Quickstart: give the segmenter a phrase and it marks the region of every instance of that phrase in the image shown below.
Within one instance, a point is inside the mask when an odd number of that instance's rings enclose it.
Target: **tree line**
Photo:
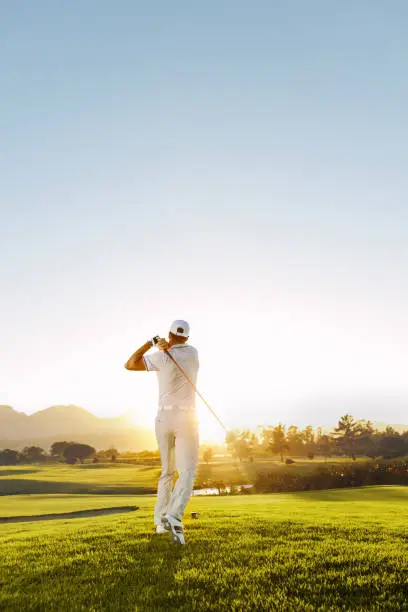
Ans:
[[[374,459],[378,458],[391,459],[408,455],[408,430],[401,434],[389,426],[383,431],[376,430],[370,421],[360,420],[356,421],[352,415],[346,414],[340,418],[336,427],[330,432],[326,433],[320,427],[315,431],[311,425],[301,429],[293,425],[287,427],[280,423],[274,427],[259,427],[256,432],[248,430],[228,432],[227,441],[229,450],[233,456],[241,461],[246,460],[252,460],[256,457],[269,456],[278,456],[283,463],[285,456],[313,458],[317,455],[327,458],[339,456],[348,457],[355,461],[358,456]],[[290,463],[294,460],[286,459]]]
[[[48,453],[44,449],[39,446],[27,446],[21,451],[10,449],[0,449],[0,465],[5,466],[11,466],[21,464],[29,464],[59,462],[64,462],[68,464],[82,463],[91,461],[95,463],[102,462],[114,462],[119,459],[126,462],[137,462],[152,461],[159,462],[159,451],[122,452],[122,454],[113,446],[105,450],[97,450],[93,447],[87,444],[63,441],[57,441],[52,444]]]
[[[359,456],[374,459],[380,458],[391,459],[408,455],[408,430],[401,434],[389,426],[383,431],[376,430],[370,421],[356,420],[349,413],[340,418],[336,427],[330,432],[326,433],[319,427],[315,431],[311,425],[302,429],[294,425],[287,427],[280,423],[276,426],[258,427],[257,431],[245,430],[236,430],[228,433],[226,439],[227,449],[230,454],[241,461],[247,460],[252,461],[257,457],[269,457],[278,456],[282,462],[293,463],[292,457],[305,457],[312,459],[318,455],[327,459],[331,457],[348,457],[354,460]],[[69,464],[82,463],[86,461],[115,461],[119,458],[123,461],[159,461],[159,451],[125,452],[121,453],[113,447],[98,451],[90,445],[75,442],[59,441],[53,443],[48,453],[39,446],[27,446],[21,451],[9,449],[0,450],[0,465],[16,465],[20,463],[37,463],[51,461],[63,461]],[[202,456],[205,462],[210,462],[214,456],[214,448],[204,446]]]
[[[16,465],[22,463],[38,463],[50,461],[64,461],[69,464],[82,463],[86,460],[92,460],[97,461],[101,459],[115,461],[119,454],[116,448],[112,448],[97,452],[95,448],[87,444],[72,442],[61,441],[52,443],[49,454],[42,448],[38,446],[27,446],[21,451],[9,449],[0,450],[0,465]]]
[[[63,441],[57,441],[52,444],[48,453],[44,449],[39,446],[27,446],[21,451],[10,449],[0,449],[0,466],[11,466],[21,464],[26,464],[58,462],[64,462],[70,464],[82,463],[91,461],[95,463],[108,461],[113,462],[120,460],[126,462],[143,462],[148,461],[159,462],[160,456],[158,451],[120,452],[115,448],[111,447],[105,450],[97,450],[93,447],[87,444]]]

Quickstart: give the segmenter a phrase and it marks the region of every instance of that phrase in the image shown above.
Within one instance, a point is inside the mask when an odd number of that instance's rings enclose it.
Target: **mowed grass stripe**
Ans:
[[[131,497],[140,508],[135,514],[54,522],[3,526],[0,539],[0,609],[9,610],[186,610],[405,610],[408,599],[408,543],[406,526],[408,522],[407,487],[371,487],[363,489],[335,491],[335,498],[323,499],[322,493],[192,499],[188,511],[199,511],[199,520],[186,519],[187,546],[183,549],[172,547],[167,536],[155,536],[152,530],[152,512],[155,497]],[[60,502],[66,507],[69,500],[65,499]]]
[[[89,464],[74,466],[59,464],[39,466],[21,466],[0,468],[0,496],[19,494],[65,494],[85,493],[102,494],[110,493],[127,494],[155,493],[160,468],[156,466],[138,466],[122,464]]]
[[[129,506],[135,505],[135,496],[103,495],[105,496],[80,494],[76,495],[56,494],[58,495],[24,495],[4,496],[0,497],[0,517],[24,516],[70,512],[74,512],[82,510],[91,510],[110,507]]]

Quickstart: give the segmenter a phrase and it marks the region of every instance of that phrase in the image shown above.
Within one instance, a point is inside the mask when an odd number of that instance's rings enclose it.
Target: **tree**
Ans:
[[[119,453],[117,449],[113,447],[110,447],[106,452],[107,456],[109,456],[112,462],[116,462],[118,455],[119,457]]]
[[[373,459],[381,454],[378,445],[376,441],[376,432],[371,422],[362,420],[360,423],[360,433],[357,445],[357,451],[361,454]]]
[[[226,441],[228,445],[228,448],[232,455],[242,461],[245,459],[251,458],[258,444],[258,440],[256,434],[248,430],[241,431],[237,430],[227,432]]]
[[[379,441],[379,455],[386,459],[389,459],[404,456],[408,451],[408,445],[405,439],[395,430],[392,427],[388,426],[384,432],[380,434]]]
[[[303,437],[301,432],[297,426],[291,425],[288,427],[286,439],[289,446],[292,456],[302,456],[304,451]]]
[[[316,447],[317,453],[323,456],[327,460],[328,457],[331,457],[333,449],[333,441],[329,435],[320,433],[317,440]]]
[[[71,443],[64,441],[57,441],[52,444],[50,448],[50,453],[52,457],[57,458],[62,458],[65,448]]]
[[[349,456],[355,461],[359,441],[361,436],[362,428],[361,424],[355,421],[351,414],[346,414],[340,418],[338,425],[331,434],[335,440],[338,447],[343,453],[344,455]]]
[[[290,448],[288,443],[287,443],[285,431],[285,426],[279,423],[276,427],[272,429],[272,436],[269,442],[269,451],[275,454],[279,454],[281,462],[283,462],[283,458],[284,452]]]
[[[234,450],[236,455],[241,462],[249,457],[250,454],[249,449],[248,442],[245,438],[240,436],[235,442],[234,445]]]
[[[82,463],[86,459],[93,457],[97,451],[94,448],[86,444],[75,443],[71,443],[64,449],[63,453],[65,460],[69,463],[74,463],[78,460]]]
[[[266,455],[270,453],[270,448],[273,439],[272,436],[273,427],[270,425],[267,427],[260,427],[261,433],[260,432],[261,444],[261,448],[264,454]]]
[[[18,461],[19,455],[18,451],[13,450],[9,449],[3,449],[5,450],[0,450],[0,465],[5,466],[10,466],[17,465]]]
[[[24,448],[20,455],[22,462],[31,463],[35,463],[44,461],[46,457],[46,451],[40,447],[36,446],[30,446]]]
[[[312,425],[309,425],[301,432],[304,444],[304,454],[308,456],[314,455],[316,449],[315,444],[315,436]]]
[[[213,458],[213,449],[210,447],[209,447],[204,450],[203,457],[204,461],[208,464]]]

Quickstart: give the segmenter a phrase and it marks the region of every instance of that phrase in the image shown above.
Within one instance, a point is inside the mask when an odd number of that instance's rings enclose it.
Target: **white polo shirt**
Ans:
[[[144,355],[144,363],[148,371],[156,371],[158,380],[159,390],[159,407],[170,406],[170,405],[193,409],[195,408],[195,391],[174,363],[164,351],[157,351],[149,355]],[[193,346],[186,344],[175,344],[168,351],[186,373],[196,386],[197,376],[199,366],[198,351]]]

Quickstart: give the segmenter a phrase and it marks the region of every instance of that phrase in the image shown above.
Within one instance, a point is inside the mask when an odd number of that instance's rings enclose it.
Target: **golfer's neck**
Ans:
[[[181,344],[183,344],[176,341],[169,341],[169,348],[172,348],[172,346]]]

